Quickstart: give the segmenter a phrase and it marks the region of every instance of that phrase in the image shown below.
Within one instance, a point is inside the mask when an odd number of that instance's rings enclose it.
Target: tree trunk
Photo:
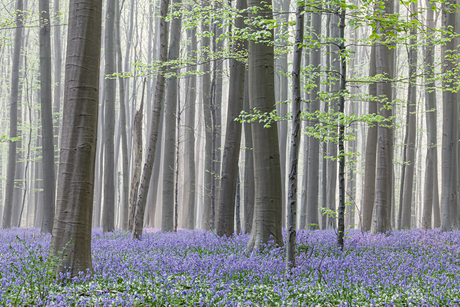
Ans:
[[[417,115],[416,108],[417,98],[416,85],[417,79],[416,75],[417,69],[417,41],[416,37],[417,33],[417,29],[411,29],[411,37],[408,48],[409,48],[408,56],[409,66],[409,82],[407,104],[407,122],[408,124],[406,128],[407,142],[403,145],[407,147],[407,152],[406,160],[404,161],[406,168],[404,180],[404,184],[401,188],[403,189],[403,199],[401,204],[402,208],[401,229],[410,229],[411,225],[411,209],[415,168],[416,129]],[[411,3],[411,12],[417,12],[417,3]],[[417,17],[413,16],[411,19],[415,22]]]
[[[59,272],[70,267],[71,276],[77,276],[79,272],[92,271],[91,252],[91,230],[94,184],[98,109],[99,69],[100,61],[102,0],[71,0],[69,11],[69,29],[66,62],[65,88],[61,147],[58,184],[56,217],[54,223],[50,254],[59,258]]]
[[[138,238],[142,235],[145,207],[147,198],[148,190],[152,176],[152,172],[157,143],[160,119],[161,108],[162,106],[165,82],[165,77],[164,75],[166,71],[165,66],[162,65],[159,70],[157,79],[152,115],[152,124],[150,133],[148,150],[142,173],[142,177],[139,189],[135,213],[134,224],[132,235],[133,238]],[[160,55],[159,61],[162,63],[166,62],[168,50],[168,33],[167,24],[165,20],[168,10],[169,0],[161,0],[160,14],[161,18],[159,23],[160,39],[159,55]]]
[[[61,108],[62,70],[62,59],[61,36],[61,29],[59,25],[53,28],[54,34],[53,38],[54,44],[54,83],[55,85],[54,90],[54,94],[53,101],[54,99],[53,115],[54,137],[54,147],[59,148],[60,125],[62,121],[61,120]],[[55,16],[54,21],[56,24],[60,24],[60,13],[59,0],[54,0],[54,12]],[[57,169],[59,157],[56,154],[55,163],[55,168],[57,172]]]
[[[41,114],[43,134],[42,135],[43,179],[44,183],[44,197],[43,218],[41,228],[41,232],[47,233],[51,233],[55,210],[55,177],[54,148],[52,104],[51,75],[51,46],[50,27],[49,0],[39,0],[40,24],[40,32],[39,36],[40,48],[40,70]]]
[[[319,229],[319,178],[319,159],[320,139],[311,136],[309,140],[309,152],[308,171],[307,194],[307,229]],[[315,70],[316,75],[314,81],[315,87],[311,93],[310,114],[320,110],[321,100],[319,96],[321,76],[321,59],[322,55],[321,48],[311,48],[311,64]],[[313,38],[319,41],[321,37],[321,8],[319,8],[317,12],[312,12],[312,20]],[[314,126],[316,123],[310,123],[310,126]]]
[[[20,59],[21,51],[23,43],[23,38],[22,34],[23,26],[23,0],[17,0],[16,5],[16,24],[12,65],[11,78],[10,106],[9,119],[10,117],[9,137],[14,138],[18,136],[18,129],[17,125],[19,92],[19,81]],[[14,181],[16,166],[16,152],[17,142],[13,141],[9,142],[8,158],[7,173],[5,193],[5,198],[2,228],[11,228],[13,205]]]
[[[245,143],[245,159],[244,174],[243,197],[244,201],[243,205],[244,209],[244,220],[243,229],[244,233],[250,233],[252,229],[253,216],[254,210],[255,193],[254,176],[254,161],[253,152],[252,129],[250,123],[243,124],[244,129]],[[245,85],[244,93],[243,108],[245,112],[249,113],[249,92],[248,85],[247,70],[246,69],[244,87]]]
[[[165,128],[164,159],[163,182],[162,222],[161,226],[161,230],[165,232],[174,230],[174,173],[175,169],[176,129],[177,104],[178,96],[178,81],[179,69],[173,67],[168,70],[171,75],[167,81],[167,86],[165,98]],[[179,58],[181,23],[181,16],[176,16],[171,22],[171,29],[168,61],[174,61]],[[182,0],[172,0],[172,11],[176,12]]]
[[[120,109],[120,123],[119,123],[121,132],[122,152],[122,170],[123,174],[122,179],[123,183],[122,192],[123,197],[122,199],[121,226],[121,230],[128,230],[129,206],[129,171],[128,148],[127,140],[126,121],[125,95],[124,84],[124,78],[118,77]],[[115,28],[116,34],[116,42],[118,62],[117,60],[118,68],[118,73],[122,73],[122,63],[121,40],[120,36],[121,32],[120,26],[121,10],[119,6],[119,0],[117,0],[117,4],[115,13],[116,15],[116,24]]]
[[[114,168],[115,164],[114,157],[114,139],[115,117],[115,109],[116,79],[112,78],[107,78],[107,75],[115,74],[114,41],[115,15],[115,0],[107,0],[105,28],[105,73],[106,77],[105,82],[105,120],[104,131],[105,135],[104,176],[104,197],[102,223],[104,233],[114,231],[115,196],[114,177]]]
[[[226,129],[224,153],[222,161],[222,170],[220,196],[219,198],[217,232],[219,236],[225,236],[229,237],[233,235],[234,231],[235,201],[237,184],[239,156],[240,150],[242,124],[234,120],[239,116],[243,108],[245,73],[245,65],[242,61],[235,59],[230,59],[230,78]],[[233,53],[238,54],[245,52],[247,49],[247,44],[246,40],[237,39],[232,46]],[[246,0],[237,0],[236,9],[241,12],[247,8],[247,4]],[[235,28],[240,29],[244,28],[244,20],[242,16],[235,19]]]
[[[386,80],[377,82],[377,97],[379,97],[378,106],[381,115],[389,121],[379,123],[378,129],[376,184],[375,204],[371,228],[373,233],[384,233],[391,228],[390,219],[391,202],[392,198],[393,164],[393,131],[392,127],[387,127],[392,123],[391,119],[393,112],[391,108],[387,108],[392,104],[392,83]],[[381,37],[381,41],[376,43],[375,49],[376,55],[376,74],[381,75],[391,80],[394,75],[393,71],[394,59],[394,50],[389,48],[384,42],[388,38],[388,34],[392,31],[387,28],[382,28],[382,24],[379,20],[377,23],[377,32]],[[381,16],[392,15],[394,11],[393,2],[385,0],[383,4],[384,8],[375,7],[376,13]]]
[[[453,224],[452,205],[455,199],[456,185],[453,181],[455,169],[453,164],[454,160],[453,153],[453,148],[455,144],[454,135],[454,129],[457,118],[454,114],[454,103],[456,103],[455,94],[449,89],[455,86],[449,77],[442,82],[444,89],[442,94],[443,100],[443,123],[442,146],[442,217],[441,226],[443,230],[450,230]],[[454,45],[454,40],[448,32],[442,37],[449,40],[441,46],[441,55],[442,59],[445,63],[442,67],[442,73],[448,74],[455,69],[454,61],[451,58],[452,52],[456,49]],[[442,25],[444,29],[455,26],[455,13],[451,11],[456,0],[449,0],[442,4]]]
[[[304,23],[303,4],[298,4],[296,15],[296,25],[293,66],[292,79],[293,84],[292,93],[292,130],[291,139],[290,162],[288,199],[287,216],[286,265],[286,278],[291,279],[292,268],[295,268],[296,238],[296,222],[297,200],[297,171],[299,154],[300,138],[300,128],[301,124],[300,120],[301,110],[301,67],[302,49],[304,29]]]
[[[267,243],[271,238],[278,247],[283,245],[281,230],[282,201],[280,164],[278,140],[278,134],[276,126],[265,128],[263,123],[252,123],[255,184],[255,200],[253,226],[247,248],[249,250],[259,248],[261,243]],[[251,40],[249,44],[249,103],[251,110],[257,110],[263,113],[272,111],[275,106],[274,83],[274,45],[266,42],[258,42]],[[269,20],[273,18],[271,9],[272,1],[250,0],[247,6],[259,8],[251,12],[251,17]],[[273,31],[270,31],[271,36],[270,40],[273,40]],[[261,31],[257,27],[255,31]]]
[[[133,124],[134,128],[133,138],[134,152],[134,161],[130,192],[129,207],[129,212],[128,229],[133,230],[136,206],[139,187],[141,177],[142,157],[143,150],[142,145],[143,144],[142,137],[142,125],[143,111],[144,99],[145,85],[146,81],[144,78],[143,86],[141,103],[139,109],[135,115]]]
[[[377,140],[378,132],[376,124],[370,124],[367,135],[365,159],[365,164],[364,185],[362,217],[363,221],[362,228],[363,231],[368,231],[371,229],[373,209],[374,209],[375,195],[376,172],[377,144]],[[369,107],[368,114],[377,114],[377,85],[375,82],[371,82],[368,89],[369,95]],[[376,75],[375,46],[372,46],[369,61],[370,65],[369,70],[369,75],[370,79]]]

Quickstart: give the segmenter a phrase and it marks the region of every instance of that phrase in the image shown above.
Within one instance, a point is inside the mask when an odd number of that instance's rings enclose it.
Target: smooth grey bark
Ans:
[[[139,186],[141,178],[142,164],[143,143],[142,138],[142,122],[143,116],[144,96],[146,80],[144,79],[142,92],[142,96],[141,103],[139,109],[135,114],[133,125],[133,139],[134,159],[133,168],[130,191],[129,206],[129,210],[128,229],[133,230],[136,208]]]
[[[195,229],[195,212],[196,206],[195,202],[196,190],[195,148],[195,118],[197,83],[197,78],[193,71],[194,67],[190,66],[188,70],[191,74],[189,77],[187,87],[187,97],[185,105],[185,127],[186,131],[185,133],[186,147],[185,170],[185,191],[186,195],[184,195],[185,201],[185,207],[187,211],[185,223],[187,229]],[[191,42],[188,48],[188,56],[194,61],[196,60],[197,44],[196,27],[186,31]]]
[[[122,191],[123,199],[122,197],[121,226],[121,230],[128,230],[129,198],[129,167],[126,122],[125,92],[124,87],[124,78],[118,77],[120,112],[120,123],[119,121],[121,135],[122,157],[122,183],[123,181]],[[120,26],[121,10],[119,4],[119,0],[117,0],[115,13],[116,15],[115,25],[116,37],[117,68],[119,74],[123,72],[122,63],[121,40],[120,36],[121,32]]]
[[[320,140],[312,136],[309,139],[309,155],[308,168],[307,191],[307,223],[306,227],[309,229],[319,229],[319,170]],[[320,47],[315,47],[311,49],[311,64],[317,74],[314,79],[315,88],[311,91],[310,114],[320,110],[321,101],[319,96],[321,76],[320,76],[322,51]],[[321,36],[321,22],[322,16],[320,6],[317,11],[312,12],[312,26],[313,38],[316,40],[320,40]],[[317,123],[309,122],[310,126],[313,126]]]
[[[147,199],[148,190],[152,176],[152,172],[156,150],[163,98],[165,82],[165,75],[166,69],[163,64],[159,69],[159,71],[156,82],[156,86],[152,112],[152,121],[147,154],[142,173],[142,176],[138,194],[134,222],[134,226],[132,232],[132,237],[138,239],[142,234],[145,208]],[[160,37],[159,54],[159,61],[165,63],[167,59],[168,47],[168,27],[165,19],[167,15],[169,3],[169,0],[162,0],[160,3],[160,14],[161,18],[159,24]]]
[[[61,105],[62,73],[62,58],[61,35],[61,30],[60,26],[56,26],[53,30],[54,54],[54,84],[55,84],[53,96],[53,116],[54,138],[54,147],[59,148],[60,127],[61,121]],[[54,8],[53,6],[55,16],[54,19],[55,24],[60,24],[60,13],[59,0],[54,0]],[[56,172],[57,170],[58,162],[58,158],[55,151],[55,158]]]
[[[394,75],[394,50],[389,48],[390,47],[383,43],[387,38],[387,33],[392,30],[387,27],[382,27],[381,21],[377,21],[377,33],[381,36],[381,40],[377,41],[375,48],[376,56],[376,74],[381,75],[388,79],[377,82],[376,89],[378,100],[378,107],[381,116],[385,117],[389,121],[380,123],[379,122],[378,129],[377,159],[376,166],[376,188],[375,201],[371,231],[374,233],[384,233],[391,228],[390,218],[392,194],[393,168],[393,129],[387,126],[392,123],[390,119],[393,114],[392,108],[387,108],[392,102],[392,85],[390,81]],[[376,14],[381,16],[392,15],[394,11],[394,2],[385,0],[382,8],[375,6]]]
[[[103,193],[104,191],[103,204],[102,226],[104,232],[112,232],[115,228],[114,221],[115,207],[115,197],[114,174],[115,161],[114,160],[114,141],[115,119],[115,107],[116,85],[116,79],[106,77],[116,72],[115,65],[115,44],[114,40],[115,16],[115,0],[108,0],[105,14],[106,18],[105,25],[105,76],[105,102],[104,141],[105,145],[104,166],[104,177],[103,175],[104,184]]]
[[[252,138],[252,133],[251,124],[245,122],[243,125],[244,130],[245,144],[245,161],[244,168],[243,197],[244,218],[243,229],[244,233],[250,233],[252,228],[254,208],[255,194],[254,171],[253,143]],[[243,108],[245,112],[249,113],[249,92],[248,85],[247,70],[246,69],[245,78]]]
[[[227,117],[227,121],[224,150],[222,162],[221,188],[220,190],[217,232],[219,236],[225,236],[229,237],[233,235],[234,231],[235,203],[238,173],[238,168],[241,140],[242,123],[235,121],[243,109],[245,72],[245,63],[237,59],[230,59],[230,78],[228,102]],[[232,47],[233,54],[240,54],[247,50],[247,40],[236,39]],[[237,11],[242,11],[247,8],[247,4],[246,0],[237,0],[236,7]],[[241,29],[245,28],[243,16],[235,18],[235,28]]]
[[[289,179],[287,216],[286,263],[286,279],[291,280],[292,269],[296,264],[295,260],[296,246],[296,222],[297,200],[297,175],[300,141],[300,133],[301,123],[300,119],[301,111],[301,61],[303,48],[302,48],[304,32],[304,23],[303,4],[299,3],[296,12],[296,22],[295,41],[293,53],[294,55],[293,63],[292,80],[293,85],[292,90],[292,118],[291,123],[292,127],[291,142]]]
[[[408,89],[406,122],[407,124],[406,129],[407,141],[404,145],[406,149],[405,171],[404,184],[401,188],[403,189],[402,209],[402,215],[400,228],[405,229],[410,229],[411,225],[411,210],[415,169],[416,129],[416,124],[417,120],[416,111],[417,95],[416,88],[417,76],[416,78],[417,66],[417,31],[415,28],[411,30],[411,38],[409,42],[408,60],[409,70],[409,84]],[[410,8],[412,12],[417,12],[417,3],[411,3]],[[412,16],[411,20],[416,21],[417,16]]]
[[[205,132],[204,175],[204,196],[203,223],[202,228],[206,230],[211,229],[211,193],[212,171],[212,131],[211,108],[211,77],[210,73],[211,69],[209,52],[210,44],[210,38],[207,36],[203,36],[201,45],[203,62],[202,69],[203,74],[202,79],[202,95],[205,131]],[[209,25],[204,21],[202,21],[201,30],[202,33],[209,31]],[[203,7],[205,7],[209,4],[207,0],[203,0]]]
[[[429,8],[426,11],[426,19],[429,36],[426,37],[424,50],[425,62],[424,68],[425,76],[425,98],[426,120],[428,135],[424,192],[423,214],[422,221],[422,228],[427,229],[440,227],[440,216],[438,190],[438,179],[437,131],[437,105],[435,83],[432,79],[434,76],[434,63],[435,45],[430,36],[434,35],[434,30],[436,26],[434,16],[434,10],[432,8],[435,4],[427,0],[425,5]]]
[[[443,90],[442,96],[443,102],[443,117],[442,150],[442,205],[441,210],[442,214],[441,227],[444,230],[450,230],[453,225],[453,218],[452,205],[455,199],[456,188],[456,184],[453,180],[456,169],[453,164],[454,160],[453,153],[453,148],[455,143],[454,136],[454,130],[456,126],[457,117],[454,114],[455,95],[451,90]],[[449,40],[441,46],[441,57],[444,62],[442,69],[442,73],[449,74],[453,71],[455,64],[451,58],[452,52],[455,48],[453,39],[449,33],[443,33],[443,38]],[[456,0],[449,0],[442,4],[442,25],[445,30],[449,27],[455,27],[455,13],[451,11]],[[450,77],[444,78],[442,84],[444,88],[450,88],[454,86]]]
[[[19,92],[19,80],[20,60],[20,56],[23,43],[23,38],[22,34],[23,28],[23,0],[17,0],[16,5],[16,25],[14,43],[11,77],[11,89],[9,102],[10,104],[9,118],[10,116],[9,137],[14,138],[18,136],[18,129],[17,125]],[[14,183],[16,168],[16,154],[17,142],[11,140],[9,143],[8,155],[7,174],[5,192],[5,201],[4,206],[2,228],[11,228],[13,205]]]
[[[47,233],[51,234],[55,211],[55,179],[54,146],[52,104],[51,73],[51,44],[50,25],[49,0],[39,0],[40,28],[39,38],[40,52],[40,82],[41,104],[42,136],[42,143],[43,175],[44,187],[43,218],[41,228],[41,232]]]
[[[91,230],[94,184],[98,107],[99,72],[100,62],[102,0],[70,0],[66,64],[64,105],[60,159],[56,208],[56,215],[53,228],[50,254],[59,258],[59,272],[70,267],[71,276],[77,276],[79,272],[92,271],[91,252]]]
[[[238,171],[237,180],[236,191],[235,210],[235,224],[236,222],[235,228],[236,234],[241,234],[241,188],[241,184],[239,170]]]
[[[164,157],[163,182],[162,222],[161,229],[163,232],[174,231],[174,206],[175,202],[174,197],[174,174],[176,162],[176,116],[178,116],[177,110],[178,90],[178,82],[179,68],[174,67],[170,67],[168,73],[171,75],[167,81],[167,85],[165,99],[165,104]],[[181,23],[181,16],[176,16],[171,22],[171,28],[168,61],[174,61],[179,58]],[[177,12],[182,0],[172,0],[171,6],[173,13]]]
[[[281,177],[277,126],[265,128],[263,123],[252,123],[254,165],[255,191],[254,216],[251,234],[246,250],[259,249],[262,243],[267,243],[270,239],[274,240],[275,245],[282,246],[283,242],[281,231],[282,209]],[[274,47],[269,42],[273,42],[273,31],[269,31],[268,42],[250,40],[249,45],[249,101],[250,109],[262,112],[271,112],[275,106],[274,81]],[[247,7],[254,7],[259,9],[251,11],[251,18],[270,19],[274,17],[271,9],[272,1],[250,0]],[[255,31],[261,30],[255,27]]]
[[[376,124],[370,124],[367,130],[366,148],[365,157],[364,191],[363,192],[362,223],[362,231],[368,231],[371,229],[373,211],[375,199],[376,168],[377,148],[377,143],[378,133]],[[371,82],[368,89],[369,99],[369,103],[368,114],[377,114],[377,85],[375,82]],[[369,69],[369,76],[370,78],[374,77],[376,73],[375,50],[375,46],[372,46],[369,61],[370,64]]]
[[[326,186],[327,192],[326,198],[327,208],[334,211],[336,210],[336,195],[338,174],[337,169],[337,162],[329,159],[327,163],[327,182]],[[331,59],[331,67],[333,71],[340,72],[340,57],[338,45],[340,32],[339,31],[339,18],[335,13],[331,17],[330,29],[331,27],[331,36],[334,40],[334,44],[330,45],[331,53],[330,55]],[[334,157],[338,157],[338,145],[331,142],[327,146],[327,156]],[[330,85],[332,93],[337,93],[340,91],[339,74],[334,75],[334,82]],[[335,229],[337,222],[335,217],[327,215],[326,220],[326,229]],[[331,112],[338,112],[338,98],[331,101],[330,108]],[[337,133],[337,128],[335,128],[335,133]]]

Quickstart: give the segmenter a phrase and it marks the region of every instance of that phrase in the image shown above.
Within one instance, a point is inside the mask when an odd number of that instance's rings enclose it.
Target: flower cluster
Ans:
[[[460,231],[444,232],[437,230],[414,230],[375,235],[352,230],[346,235],[344,251],[340,251],[336,245],[336,235],[333,230],[321,231],[298,231],[296,265],[290,281],[285,280],[285,267],[284,248],[267,245],[257,252],[245,253],[249,235],[237,235],[230,238],[220,238],[211,232],[199,230],[192,231],[180,230],[176,233],[163,233],[152,230],[145,232],[141,240],[132,240],[129,234],[119,231],[105,234],[99,229],[93,230],[92,245],[94,274],[90,278],[85,274],[66,282],[57,282],[51,265],[47,258],[50,236],[41,234],[37,229],[14,229],[0,231],[0,306],[404,306],[457,306],[460,302]]]

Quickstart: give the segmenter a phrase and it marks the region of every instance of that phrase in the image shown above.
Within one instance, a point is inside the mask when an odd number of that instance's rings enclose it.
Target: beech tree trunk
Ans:
[[[100,61],[102,0],[70,0],[67,50],[66,59],[65,91],[64,100],[62,134],[57,197],[57,207],[52,234],[50,255],[59,257],[59,272],[70,267],[71,276],[77,276],[79,272],[92,271],[91,252],[91,233],[96,147],[97,126],[99,93],[99,73]]]
[[[253,150],[252,131],[251,124],[247,123],[242,124],[244,128],[245,142],[245,154],[244,177],[244,183],[243,187],[244,201],[243,205],[244,209],[244,218],[243,229],[244,233],[250,233],[252,228],[253,217],[254,209],[255,193],[254,172],[254,163]],[[245,112],[249,113],[249,93],[248,84],[247,71],[246,69],[244,87],[245,87],[244,92],[243,108]]]
[[[40,24],[40,32],[39,36],[40,48],[40,75],[41,111],[42,127],[43,131],[42,136],[43,177],[44,185],[43,219],[42,221],[41,232],[47,233],[51,233],[55,209],[55,179],[54,146],[52,104],[51,75],[51,46],[50,27],[49,0],[39,0]]]
[[[292,79],[293,83],[292,94],[292,118],[291,122],[292,126],[290,160],[288,199],[287,218],[286,263],[286,274],[287,280],[291,278],[292,269],[295,265],[296,239],[296,222],[297,200],[297,172],[300,141],[300,128],[301,124],[300,120],[301,110],[301,65],[304,24],[303,4],[299,3],[297,8],[296,17],[296,25],[293,66]]]
[[[258,249],[261,243],[267,243],[270,239],[274,240],[275,245],[282,246],[283,242],[281,231],[282,205],[281,180],[278,135],[276,125],[266,129],[263,123],[253,123],[252,127],[255,183],[255,197],[254,216],[251,235],[247,246],[247,250]],[[249,44],[249,103],[251,110],[257,110],[263,113],[272,111],[275,106],[274,83],[274,45],[266,42],[258,42],[251,40]],[[272,19],[271,1],[249,0],[248,7],[259,8],[251,12],[251,18]],[[268,40],[273,40],[273,31],[270,31],[271,36]],[[256,27],[256,31],[261,30]]]
[[[243,108],[245,73],[245,65],[242,61],[235,59],[230,59],[230,78],[226,129],[224,153],[222,161],[222,170],[220,196],[219,198],[217,232],[218,236],[225,236],[229,237],[233,235],[234,231],[235,203],[238,173],[238,167],[241,139],[242,124],[234,120],[239,116]],[[237,39],[232,46],[232,52],[238,54],[247,50],[247,44],[246,40]],[[240,11],[244,10],[248,7],[246,0],[237,0],[236,9]],[[238,17],[235,21],[235,27],[242,30],[245,26],[243,17]]]
[[[161,224],[161,229],[163,232],[174,231],[174,174],[176,162],[176,123],[178,92],[178,80],[179,68],[172,67],[168,71],[171,75],[167,81],[167,86],[165,98],[165,127],[164,158],[163,181],[162,223]],[[171,28],[168,61],[174,61],[179,58],[181,23],[181,16],[175,16],[171,23]],[[182,0],[172,0],[172,13],[176,12]]]
[[[378,128],[377,162],[376,177],[376,187],[375,204],[371,228],[373,233],[384,233],[391,228],[390,219],[391,203],[392,199],[393,165],[393,129],[387,126],[393,123],[390,119],[393,115],[392,108],[387,108],[393,99],[392,94],[392,83],[389,81],[381,81],[377,83],[378,109],[380,110],[380,114],[388,120],[387,122],[379,123]],[[381,37],[382,42],[377,42],[375,47],[376,57],[376,74],[392,79],[394,75],[394,50],[383,43],[388,37],[387,33],[391,31],[388,27],[383,28],[381,22],[377,21],[377,32]],[[385,0],[383,4],[383,9],[376,5],[375,9],[377,14],[384,18],[387,15],[392,15],[394,11],[394,2]]]
[[[158,77],[157,77],[155,94],[152,112],[152,122],[149,140],[148,150],[142,173],[142,176],[137,199],[134,222],[134,226],[132,232],[132,237],[138,239],[142,234],[145,208],[150,181],[152,176],[152,172],[154,161],[157,143],[160,120],[161,110],[163,99],[165,81],[165,77],[164,75],[166,71],[165,66],[162,65],[159,70]],[[160,9],[160,14],[161,18],[159,24],[160,37],[159,56],[159,61],[163,63],[166,62],[168,50],[168,33],[167,24],[165,19],[167,15],[169,3],[169,0],[161,0]]]
[[[20,56],[23,43],[23,38],[22,34],[23,26],[23,0],[17,0],[16,5],[16,25],[14,42],[12,70],[11,71],[11,89],[9,102],[10,104],[9,118],[10,116],[9,137],[12,138],[18,137],[18,124],[17,120],[18,114],[19,85]],[[7,173],[5,192],[5,198],[2,228],[11,228],[13,205],[14,183],[16,168],[16,154],[17,142],[11,140],[9,143]]]

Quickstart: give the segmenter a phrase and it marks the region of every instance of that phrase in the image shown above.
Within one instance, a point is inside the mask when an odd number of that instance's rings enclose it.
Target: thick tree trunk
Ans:
[[[165,129],[163,181],[162,223],[161,224],[161,230],[165,232],[174,230],[174,175],[176,160],[176,121],[177,111],[178,89],[177,89],[179,68],[170,68],[168,73],[172,75],[167,81],[167,86],[165,98]],[[174,61],[179,58],[181,23],[181,16],[176,16],[171,22],[171,28],[168,61]],[[182,0],[172,0],[172,11],[176,12]]]
[[[302,49],[304,29],[304,22],[303,5],[299,4],[297,8],[296,17],[296,25],[293,66],[292,79],[293,83],[292,94],[292,118],[291,122],[292,126],[290,160],[288,199],[287,216],[286,264],[286,278],[291,279],[292,268],[295,268],[296,238],[296,222],[297,200],[297,175],[300,141],[300,128],[301,124],[300,120],[301,110],[301,67]]]
[[[58,183],[56,216],[54,223],[50,254],[59,257],[59,266],[58,270],[62,271],[66,268],[70,268],[71,275],[76,276],[80,272],[92,271],[91,252],[91,230],[94,184],[98,107],[99,71],[101,43],[101,24],[102,0],[70,0],[68,42],[67,46],[65,88],[61,148]]]
[[[252,128],[255,183],[255,197],[254,216],[251,234],[247,247],[248,250],[259,248],[261,243],[267,243],[271,238],[278,247],[283,245],[281,230],[282,201],[280,163],[279,155],[278,134],[276,126],[265,128],[263,123],[253,123]],[[263,113],[272,111],[275,106],[274,83],[274,46],[266,42],[258,42],[251,40],[249,44],[249,100],[251,110],[257,110]],[[272,20],[271,1],[250,0],[247,7],[256,7],[260,9],[252,11],[251,17]],[[256,31],[261,30],[256,27]]]
[[[222,170],[220,196],[219,198],[217,232],[218,236],[225,236],[229,237],[233,235],[234,231],[235,202],[238,172],[238,165],[241,141],[241,136],[242,124],[234,120],[239,116],[243,108],[245,72],[245,63],[236,59],[230,59],[230,78],[226,129],[224,153],[222,161]],[[247,48],[247,42],[242,40],[236,40],[232,47],[232,51],[237,54],[244,52]],[[242,11],[247,8],[247,4],[246,0],[237,0],[236,9]],[[242,16],[235,20],[235,28],[240,29],[244,28],[244,20]]]
[[[40,32],[39,36],[40,48],[40,72],[41,114],[43,134],[42,149],[43,165],[44,197],[43,217],[41,231],[45,233],[51,233],[55,210],[55,179],[54,146],[52,104],[51,75],[51,46],[50,27],[49,0],[39,0],[40,24]]]
[[[393,129],[387,126],[392,123],[391,119],[393,112],[391,108],[387,108],[392,102],[392,82],[383,80],[377,83],[377,97],[379,97],[378,106],[381,115],[386,118],[388,122],[379,123],[378,128],[377,162],[376,179],[376,190],[373,220],[371,227],[373,233],[384,233],[391,228],[390,217],[392,195],[393,167]],[[377,42],[375,47],[376,57],[376,74],[381,75],[391,80],[394,75],[394,50],[389,48],[390,47],[383,43],[388,37],[387,35],[391,30],[387,28],[382,28],[380,20],[377,24],[377,31],[381,36],[382,42]],[[385,18],[386,15],[392,15],[394,11],[394,3],[391,1],[384,1],[382,10],[377,6],[375,7],[376,13]]]
[[[105,81],[105,120],[104,131],[105,135],[104,176],[104,196],[103,207],[102,224],[104,232],[110,232],[114,230],[115,199],[114,170],[115,163],[114,158],[114,139],[115,117],[115,109],[116,79],[112,78],[107,78],[107,76],[116,72],[115,67],[114,37],[115,19],[115,0],[107,0],[105,28],[105,73],[106,77]]]
[[[9,116],[10,120],[9,134],[10,138],[14,138],[18,136],[18,129],[17,124],[19,92],[19,81],[20,59],[21,52],[23,41],[22,31],[23,29],[23,0],[17,0],[16,5],[16,24],[12,66],[11,77],[10,108]],[[8,158],[7,173],[5,193],[5,198],[2,228],[11,228],[12,219],[14,186],[14,181],[16,169],[16,152],[17,142],[13,141],[9,142]]]
[[[448,89],[443,91],[442,95],[443,99],[443,123],[442,146],[442,217],[441,226],[443,230],[448,230],[452,228],[454,219],[452,208],[455,198],[456,188],[456,184],[453,180],[456,169],[453,164],[454,160],[453,152],[453,148],[455,144],[454,135],[456,126],[457,118],[454,112],[454,105],[456,102],[454,93]],[[447,33],[442,36],[449,41],[441,46],[441,56],[444,63],[442,67],[442,73],[449,74],[455,69],[454,62],[452,58],[452,52],[456,49],[454,45],[454,39]],[[444,29],[455,26],[455,13],[451,11],[456,0],[449,0],[442,4],[442,25]],[[451,77],[447,77],[442,83],[444,88],[451,88],[455,85],[451,82]]]
[[[142,235],[145,207],[147,198],[148,190],[152,176],[152,172],[156,150],[160,120],[160,116],[163,99],[165,80],[165,75],[166,70],[164,66],[161,66],[157,77],[155,94],[152,113],[152,124],[150,133],[148,150],[142,173],[142,177],[139,189],[135,213],[134,224],[132,235],[133,238],[138,238]],[[168,33],[167,24],[165,20],[168,10],[169,0],[161,0],[160,13],[161,18],[159,23],[160,39],[159,54],[160,56],[159,61],[163,63],[166,62],[168,50]]]

